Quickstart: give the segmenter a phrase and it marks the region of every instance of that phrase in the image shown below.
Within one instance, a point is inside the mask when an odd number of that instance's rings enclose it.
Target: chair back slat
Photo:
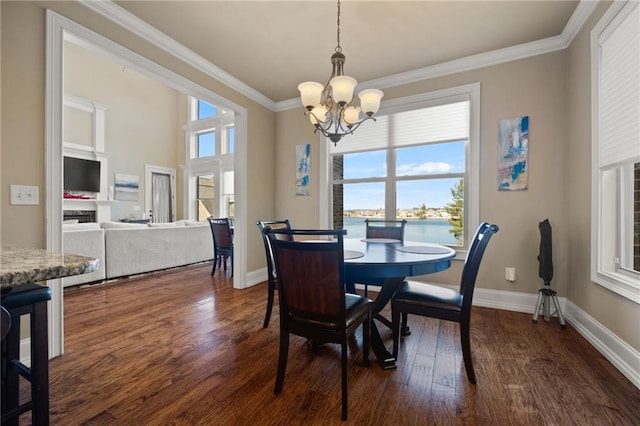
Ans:
[[[470,311],[473,297],[476,280],[483,255],[491,237],[499,230],[498,226],[494,224],[482,223],[477,230],[466,258],[462,273],[460,287],[460,292],[462,295],[462,311]]]
[[[329,322],[344,325],[345,319],[344,255],[343,246],[344,230],[299,230],[269,229],[268,233],[273,250],[279,283],[279,291],[281,314],[281,319],[292,316],[299,320]],[[332,239],[323,239],[315,241],[291,241],[294,236],[304,238],[330,237]],[[288,240],[286,236],[293,237]]]
[[[365,220],[366,230],[366,238],[383,238],[396,239],[404,242],[404,232],[407,221],[405,220],[389,220],[367,219]]]

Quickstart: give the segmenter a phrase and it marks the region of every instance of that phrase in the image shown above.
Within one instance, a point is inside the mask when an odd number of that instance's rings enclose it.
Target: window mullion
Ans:
[[[389,148],[387,151],[387,176],[385,182],[385,218],[388,220],[395,220],[397,207],[396,184],[396,153],[395,149]],[[390,120],[390,129],[392,126],[392,120]]]

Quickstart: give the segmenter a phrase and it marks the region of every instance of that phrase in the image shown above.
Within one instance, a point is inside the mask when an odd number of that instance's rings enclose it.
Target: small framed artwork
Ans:
[[[310,194],[309,190],[310,156],[310,144],[296,145],[296,195],[303,196],[309,196]]]
[[[528,186],[528,153],[529,131],[529,117],[526,116],[512,118],[499,120],[498,163],[498,190],[503,191],[526,190]]]
[[[123,201],[138,201],[139,191],[139,176],[135,175],[131,175],[115,173],[115,196],[116,200]]]

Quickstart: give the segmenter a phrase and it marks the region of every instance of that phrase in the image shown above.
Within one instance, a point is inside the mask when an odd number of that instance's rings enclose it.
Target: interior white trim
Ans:
[[[364,82],[359,84],[359,89],[374,88],[387,88],[422,80],[488,66],[560,50],[568,46],[589,17],[597,5],[597,1],[581,0],[560,35],[533,42],[488,52],[411,71]],[[265,107],[277,112],[300,107],[298,98],[275,102],[224,71],[218,67],[111,1],[98,1],[78,0],[85,6],[117,24],[141,37],[203,72],[220,81]]]
[[[611,256],[614,250],[606,247],[611,244],[617,244],[611,240],[611,233],[607,226],[616,222],[619,226],[618,219],[613,222],[608,219],[608,215],[616,215],[614,206],[605,199],[613,194],[603,188],[603,169],[600,157],[600,103],[601,53],[601,41],[618,27],[613,21],[625,13],[630,13],[639,4],[623,1],[616,1],[609,8],[591,31],[591,159],[591,248],[590,277],[593,282],[640,305],[640,290],[638,278],[633,274],[621,273],[613,268],[604,266],[607,255]]]
[[[63,66],[62,55],[54,52],[62,52],[63,40],[63,33],[55,16],[47,12],[46,20],[45,95],[45,216],[45,243],[48,250],[62,252],[62,222],[63,216],[62,177],[63,148],[62,133],[63,94],[62,73]],[[52,290],[52,298],[48,305],[48,328],[49,356],[54,357],[62,354],[64,349],[63,292],[62,279],[48,280],[47,284]]]
[[[273,110],[275,106],[274,102],[262,94],[226,72],[155,28],[111,1],[97,1],[79,0],[83,5],[155,45],[195,68],[214,78],[267,108]]]

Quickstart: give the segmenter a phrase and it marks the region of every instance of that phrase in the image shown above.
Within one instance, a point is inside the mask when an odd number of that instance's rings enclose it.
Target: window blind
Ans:
[[[628,13],[618,15],[615,19],[621,21],[614,32],[603,32],[599,39],[601,62],[599,88],[599,143],[599,164],[601,168],[614,167],[623,163],[640,161],[640,8],[636,2]]]
[[[364,124],[352,135],[345,136],[336,146],[329,144],[329,154],[335,154],[382,149],[389,147],[398,147],[446,141],[463,140],[469,139],[470,101],[463,101],[414,110],[398,112],[377,117],[375,122],[370,121]]]

